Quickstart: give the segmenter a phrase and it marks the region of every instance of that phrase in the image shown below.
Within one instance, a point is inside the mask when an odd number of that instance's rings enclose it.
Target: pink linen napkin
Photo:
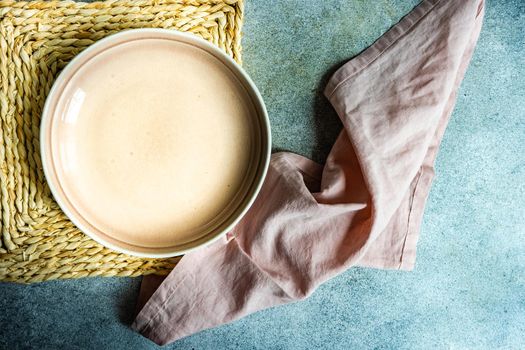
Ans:
[[[132,325],[135,330],[159,344],[165,344],[202,330],[236,320],[259,310],[302,299],[310,295],[319,284],[355,265],[410,270],[414,266],[419,228],[433,173],[433,163],[443,134],[454,104],[456,92],[465,72],[479,34],[483,15],[483,0],[453,1],[425,0],[370,47],[339,69],[329,81],[325,93],[343,122],[344,127],[323,167],[301,156],[290,153],[278,153],[273,155],[265,183],[254,205],[226,239],[186,255],[145,304]]]

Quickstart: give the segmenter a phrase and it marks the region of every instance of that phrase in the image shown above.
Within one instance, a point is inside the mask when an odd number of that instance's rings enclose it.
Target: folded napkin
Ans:
[[[324,167],[296,154],[278,153],[272,156],[270,168],[262,190],[249,212],[224,240],[186,255],[149,299],[136,318],[132,327],[158,344],[166,344],[204,329],[230,322],[259,310],[302,299],[310,295],[319,284],[355,265],[408,270],[414,266],[417,239],[424,206],[433,175],[433,163],[454,103],[457,89],[465,72],[480,31],[483,9],[483,0],[462,1],[424,1],[370,47],[339,69],[329,81],[325,93],[343,122],[344,128],[333,147]]]

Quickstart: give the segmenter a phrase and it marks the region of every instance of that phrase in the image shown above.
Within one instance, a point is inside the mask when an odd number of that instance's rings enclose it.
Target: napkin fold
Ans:
[[[325,94],[339,115],[344,126],[323,167],[302,156],[290,153],[274,153],[262,190],[249,212],[225,239],[186,255],[156,290],[136,317],[132,328],[159,344],[166,344],[199,331],[233,321],[259,310],[307,298],[322,282],[356,265],[380,268],[411,270],[414,266],[419,229],[433,174],[433,166],[440,141],[453,108],[457,90],[465,72],[480,31],[483,14],[483,0],[451,1],[428,0],[421,3],[370,47],[341,67],[333,76],[326,87]]]

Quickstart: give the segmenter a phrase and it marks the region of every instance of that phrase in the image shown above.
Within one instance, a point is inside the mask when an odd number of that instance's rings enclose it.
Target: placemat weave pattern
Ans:
[[[29,283],[60,278],[75,278],[97,276],[135,276],[149,274],[168,274],[178,259],[144,259],[121,254],[105,248],[82,233],[67,219],[53,199],[44,177],[39,150],[39,133],[40,117],[46,97],[58,73],[74,56],[94,42],[110,34],[126,29],[150,27],[171,29],[193,33],[217,45],[239,62],[241,58],[240,40],[243,10],[242,0],[112,0],[104,2],[80,3],[65,1],[38,1],[30,2],[0,1],[0,242],[0,280]]]

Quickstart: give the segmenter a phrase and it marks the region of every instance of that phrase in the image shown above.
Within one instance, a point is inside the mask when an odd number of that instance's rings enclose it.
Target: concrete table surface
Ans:
[[[261,312],[229,325],[202,332],[165,347],[169,349],[431,349],[525,349],[525,2],[494,0],[487,3],[485,22],[476,51],[459,93],[456,107],[445,135],[437,162],[436,177],[426,209],[418,249],[418,259],[414,272],[384,271],[354,268],[322,286],[306,301]],[[363,50],[416,5],[417,0],[365,0],[287,1],[247,0],[244,33],[244,66],[259,88],[267,104],[273,129],[275,150],[292,150],[322,162],[342,125],[321,93],[328,77],[341,63]],[[95,278],[56,281],[30,285],[0,284],[0,349],[157,349],[156,345],[130,330],[140,278]]]

